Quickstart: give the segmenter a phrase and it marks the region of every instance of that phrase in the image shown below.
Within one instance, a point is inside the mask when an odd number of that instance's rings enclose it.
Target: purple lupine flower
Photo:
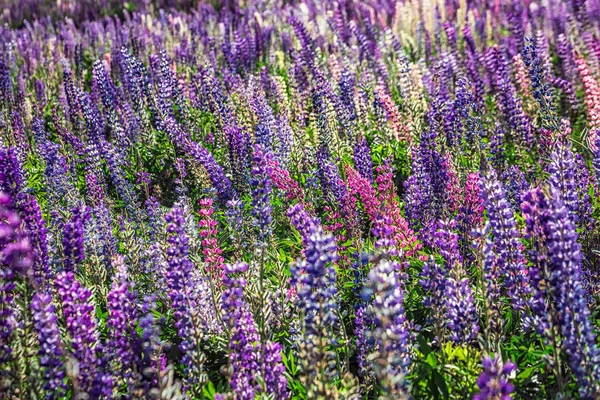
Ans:
[[[225,321],[229,326],[231,331],[229,355],[229,361],[233,371],[230,380],[230,385],[236,396],[242,399],[254,399],[256,388],[252,378],[260,369],[260,339],[251,313],[243,299],[243,292],[246,282],[244,278],[233,276],[247,271],[248,265],[244,263],[225,266],[225,275],[223,282],[226,288],[222,297],[222,307],[225,313]]]
[[[229,356],[233,371],[230,381],[231,388],[236,393],[236,397],[245,400],[252,400],[255,396],[255,388],[253,384],[253,379],[261,367],[258,360],[260,349],[255,345],[260,342],[260,338],[250,311],[246,309],[235,323],[236,326],[232,333],[230,340],[230,349]]]
[[[338,260],[335,241],[331,235],[325,233],[322,228],[314,218],[310,217],[300,204],[296,204],[289,209],[288,214],[293,225],[298,231],[303,239],[305,260],[298,262],[294,269],[295,273],[292,274],[292,281],[300,287],[298,293],[300,307],[304,309],[306,329],[309,334],[319,332],[319,325],[315,325],[316,322],[322,326],[329,326],[338,320],[335,312],[337,291],[334,284],[335,280],[335,270],[330,264]]]
[[[343,204],[346,193],[346,187],[339,173],[338,167],[332,162],[328,160],[324,160],[319,163],[320,173],[322,180],[321,185],[323,188],[324,195],[334,200],[338,204]]]
[[[548,181],[552,190],[561,194],[563,203],[568,207],[570,213],[570,219],[579,226],[584,226],[589,224],[590,218],[590,206],[588,190],[589,176],[587,169],[581,158],[577,159],[571,149],[571,142],[567,140],[556,142],[551,157],[551,161],[548,165],[548,171],[550,175]]]
[[[80,284],[75,278],[72,271],[62,271],[55,277],[55,286],[62,303],[62,308],[66,327],[66,331],[69,336],[71,345],[71,354],[77,362],[78,367],[75,371],[73,378],[79,391],[90,394],[94,389],[94,382],[103,374],[99,369],[99,361],[96,351],[99,346],[99,334],[97,327],[95,308],[92,302],[92,292]]]
[[[197,392],[205,382],[207,378],[203,372],[203,367],[205,356],[203,352],[199,349],[198,344],[201,339],[201,334],[191,318],[194,312],[189,308],[188,285],[192,278],[192,270],[193,266],[189,258],[189,239],[185,232],[186,222],[183,209],[174,207],[166,216],[168,239],[167,260],[168,268],[166,272],[166,280],[172,307],[174,311],[175,326],[178,334],[182,339],[179,347],[183,354],[182,361],[185,367],[186,383],[192,391]]]
[[[332,235],[326,234],[315,218],[310,217],[300,203],[289,208],[288,212],[291,222],[302,238],[304,260],[297,261],[293,267],[291,283],[297,290],[297,305],[304,315],[302,344],[303,374],[307,387],[315,380],[325,379],[331,372],[322,367],[333,360],[334,356],[331,351],[327,351],[326,347],[332,345],[333,335],[332,331],[338,322],[337,310],[339,306],[337,299],[336,276],[335,269],[332,264],[338,260],[335,241]]]
[[[264,381],[266,394],[274,394],[278,398],[288,398],[287,381],[284,374],[285,368],[281,361],[281,346],[277,343],[268,342],[263,344],[260,339],[249,305],[243,300],[243,291],[247,281],[238,275],[248,270],[248,265],[244,263],[225,265],[225,275],[223,282],[226,288],[222,296],[222,300],[225,322],[229,325],[231,333],[229,345],[229,360],[233,371],[230,380],[230,385],[237,398],[244,399],[254,399],[256,393],[260,393],[262,389],[256,378],[261,374]]]
[[[266,152],[272,150],[271,146],[276,126],[276,122],[273,115],[273,111],[266,101],[264,94],[257,82],[251,80],[251,84],[253,91],[252,96],[250,100],[250,104],[257,117],[257,122],[255,135],[257,144],[262,145]]]
[[[530,291],[528,273],[523,254],[523,248],[518,232],[513,210],[508,202],[505,189],[497,177],[495,171],[491,170],[481,184],[481,195],[484,207],[487,212],[488,219],[485,230],[488,234],[485,251],[484,271],[490,304],[498,304],[500,292],[496,285],[503,284],[515,310],[522,310],[525,299]]]
[[[448,166],[444,159],[437,149],[436,142],[437,132],[441,117],[438,104],[433,106],[428,116],[430,126],[428,131],[424,131],[421,136],[421,141],[412,159],[412,174],[404,184],[407,189],[406,198],[406,212],[411,228],[425,227],[432,225],[432,221],[440,219],[443,215],[448,198],[447,184],[448,180]]]
[[[473,294],[468,277],[465,277],[466,274],[461,266],[456,266],[454,271],[451,271],[446,280],[445,297],[446,325],[450,332],[451,340],[457,343],[466,343],[474,340],[479,332],[478,317]]]
[[[501,175],[501,179],[505,186],[507,197],[514,209],[518,211],[521,201],[521,197],[523,193],[529,189],[530,185],[524,174],[517,165],[512,165]]]
[[[210,180],[217,193],[219,200],[223,203],[238,196],[233,189],[230,179],[226,176],[224,170],[217,162],[212,154],[205,148],[198,143],[192,141],[187,132],[176,122],[174,118],[170,117],[165,120],[165,127],[171,139],[177,148],[187,153],[189,157],[198,162],[206,169]]]
[[[286,369],[282,361],[282,346],[278,343],[269,341],[265,344],[263,365],[264,363],[264,379],[267,392],[274,394],[276,398],[285,399],[289,398],[290,394],[287,387],[287,379],[285,375]]]
[[[138,220],[141,219],[140,213],[141,213],[138,195],[135,191],[134,187],[131,182],[127,179],[123,168],[126,164],[124,155],[111,143],[105,140],[100,140],[100,148],[107,163],[109,174],[111,181],[120,197],[124,202],[126,209],[134,220]]]
[[[447,300],[445,294],[447,284],[446,279],[450,266],[446,264],[442,265],[436,262],[434,257],[431,255],[429,261],[424,264],[421,274],[421,279],[419,282],[425,293],[423,300],[423,305],[431,310],[432,316],[431,318],[436,330],[438,344],[443,340],[446,321],[445,320],[445,304]]]
[[[5,63],[0,61],[0,97],[2,101],[3,108],[6,110],[10,110],[14,102],[14,97],[13,88],[10,69]]]
[[[367,333],[373,323],[372,319],[366,312],[366,306],[362,305],[355,311],[355,327],[354,334],[356,337],[357,358],[359,371],[360,376],[370,381],[374,378],[374,374],[372,364],[369,360],[369,356],[375,349],[374,344],[369,338]]]
[[[23,233],[28,237],[31,244],[31,256],[34,262],[34,275],[38,284],[46,283],[44,281],[52,277],[49,262],[47,232],[44,221],[42,217],[40,208],[34,196],[27,193],[21,193],[19,201],[19,207],[23,222]]]
[[[63,249],[63,267],[65,271],[75,271],[76,267],[85,259],[84,240],[84,225],[89,216],[88,212],[80,207],[72,209],[72,215],[70,221],[65,224],[63,230],[63,237],[62,241]]]
[[[272,168],[268,161],[271,156],[261,144],[256,144],[254,148],[252,175],[250,182],[252,189],[252,213],[254,217],[258,232],[258,244],[262,249],[266,246],[271,234],[272,211],[272,207],[270,203],[271,185],[271,180],[269,176]]]
[[[17,324],[13,310],[13,291],[15,287],[15,275],[24,274],[30,269],[32,262],[30,255],[30,248],[28,239],[22,236],[20,229],[21,221],[8,194],[0,191],[0,264],[7,268],[0,268],[0,362],[6,363],[10,360],[12,351],[10,344],[10,339]],[[4,371],[0,369],[0,377],[4,375]]]
[[[38,152],[44,160],[45,164],[44,176],[49,189],[49,199],[56,208],[62,199],[68,199],[73,196],[76,191],[69,177],[70,173],[66,158],[60,154],[60,146],[54,142],[50,141],[42,120],[36,117],[32,124]]]
[[[136,331],[136,325],[138,321],[137,295],[131,289],[130,284],[126,281],[126,277],[122,276],[117,281],[113,283],[111,290],[108,294],[107,299],[108,316],[107,320],[108,336],[108,344],[106,348],[110,353],[111,360],[117,361],[120,365],[120,374],[115,374],[114,379],[117,384],[122,378],[128,386],[130,392],[133,387],[133,382],[140,379],[137,375],[137,369],[140,364],[140,356],[142,347]]]
[[[0,145],[0,190],[9,196],[15,202],[19,194],[23,189],[23,179],[21,166],[14,148],[6,148]]]
[[[369,182],[373,183],[373,169],[372,160],[371,156],[370,149],[364,137],[362,140],[358,140],[354,148],[354,158],[355,168],[363,178],[369,179]]]
[[[545,238],[544,227],[549,206],[546,197],[539,188],[533,188],[522,194],[521,210],[525,221],[525,238],[531,241],[529,253],[529,258],[532,264],[529,270],[529,274],[533,291],[531,298],[527,301],[532,314],[525,316],[524,326],[527,328],[535,329],[539,334],[554,334],[553,330],[549,330],[551,322],[555,317],[555,312],[550,306],[548,295],[547,273],[549,260],[545,246],[546,236]]]
[[[523,49],[522,54],[525,64],[528,68],[534,98],[538,103],[540,107],[540,117],[542,126],[548,129],[559,129],[559,121],[552,100],[552,92],[547,83],[548,77],[546,75],[548,71],[544,69],[535,41],[531,38],[526,38],[526,44]]]
[[[552,299],[555,305],[559,317],[558,321],[563,338],[562,345],[566,354],[572,371],[579,385],[579,392],[582,398],[595,398],[600,392],[600,351],[596,344],[596,338],[587,303],[583,280],[581,245],[577,241],[578,235],[570,218],[569,210],[562,199],[562,195],[557,190],[553,190],[549,209],[545,216],[544,233],[546,237],[549,259],[549,282]]]
[[[492,358],[486,355],[482,362],[483,368],[482,372],[477,380],[477,385],[481,391],[473,397],[473,400],[490,400],[494,399],[503,400],[510,400],[514,387],[509,381],[509,377],[516,369],[516,367],[510,360],[505,363],[498,357]]]
[[[535,146],[532,123],[523,111],[519,100],[511,83],[508,73],[508,67],[507,62],[497,45],[487,49],[483,57],[484,63],[490,77],[490,83],[493,89],[498,95],[498,104],[501,112],[508,125],[516,135],[516,139],[525,144],[531,146]]]
[[[406,394],[405,379],[411,361],[410,350],[412,338],[411,325],[406,319],[403,302],[405,297],[401,282],[400,266],[395,262],[381,260],[370,272],[362,296],[369,304],[367,312],[373,323],[373,329],[366,332],[367,337],[373,344],[374,352],[372,356],[374,360],[373,369],[389,396]]]
[[[51,396],[59,397],[64,393],[65,387],[64,380],[66,376],[63,366],[63,353],[61,340],[57,322],[57,318],[51,295],[47,293],[36,293],[33,297],[31,303],[34,325],[38,337],[39,345],[40,366],[44,369],[44,389],[51,393]]]
[[[242,128],[235,124],[226,124],[223,130],[229,146],[229,160],[232,171],[236,171],[233,177],[233,182],[238,190],[244,187],[247,183],[247,177],[250,164],[250,138],[247,132]]]

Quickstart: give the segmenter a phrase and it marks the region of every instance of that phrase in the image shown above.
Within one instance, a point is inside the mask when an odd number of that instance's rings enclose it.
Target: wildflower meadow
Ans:
[[[206,399],[225,400],[494,399],[600,399],[600,0],[58,0],[0,0],[0,399]]]

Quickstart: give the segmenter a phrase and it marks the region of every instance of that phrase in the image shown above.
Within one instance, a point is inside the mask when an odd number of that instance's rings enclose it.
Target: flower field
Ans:
[[[356,399],[600,399],[600,4],[599,0],[491,1],[456,0],[144,0],[128,2],[109,0],[5,0],[0,18],[0,399]]]

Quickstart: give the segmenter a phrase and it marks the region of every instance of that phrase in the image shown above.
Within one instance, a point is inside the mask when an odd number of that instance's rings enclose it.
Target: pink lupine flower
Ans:
[[[600,88],[596,80],[592,74],[584,58],[578,56],[575,61],[581,78],[584,84],[585,96],[585,102],[588,114],[589,122],[589,142],[591,147],[595,149],[595,142],[597,134],[596,132],[600,127]]]
[[[200,208],[198,212],[200,217],[199,225],[200,231],[201,243],[209,276],[217,278],[220,283],[223,276],[224,266],[224,259],[222,256],[222,251],[217,242],[217,223],[212,217],[213,211],[213,201],[209,198],[199,200]]]
[[[453,213],[459,210],[460,204],[462,200],[462,195],[458,180],[457,174],[451,159],[447,154],[442,164],[447,171],[447,176],[448,180],[446,185],[446,189],[448,192],[449,208]]]
[[[421,246],[413,232],[409,227],[406,219],[402,216],[399,204],[394,187],[392,169],[390,165],[386,163],[382,166],[377,167],[377,174],[376,182],[378,186],[378,194],[380,203],[384,213],[390,217],[393,223],[394,237],[397,246],[405,251],[407,256],[412,256]]]
[[[387,119],[395,135],[397,140],[401,141],[412,142],[408,126],[404,123],[403,118],[392,98],[386,92],[383,87],[379,86],[375,90],[376,95],[381,102],[385,111]]]
[[[269,169],[269,177],[274,185],[285,194],[286,198],[290,201],[296,200],[303,204],[306,208],[305,196],[303,190],[298,183],[298,182],[292,179],[288,171],[280,166],[276,160],[272,159],[268,159],[267,162]]]

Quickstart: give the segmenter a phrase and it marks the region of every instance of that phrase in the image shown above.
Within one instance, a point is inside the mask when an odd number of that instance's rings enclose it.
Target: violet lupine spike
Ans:
[[[264,380],[266,394],[271,394],[283,399],[288,398],[287,381],[284,374],[285,369],[281,361],[281,346],[277,343],[268,342],[263,344],[260,339],[255,322],[250,311],[250,306],[243,300],[243,291],[247,281],[238,274],[248,271],[248,265],[244,263],[225,265],[225,276],[223,282],[226,288],[222,297],[222,306],[226,316],[225,320],[229,325],[231,333],[229,344],[229,362],[233,369],[233,373],[230,379],[230,385],[237,398],[250,400],[255,398],[255,394],[261,393],[262,389],[256,378],[260,374]]]
[[[31,303],[34,325],[40,346],[38,353],[40,357],[40,365],[44,370],[44,389],[57,398],[64,394],[65,388],[64,382],[66,375],[64,368],[64,358],[63,349],[54,306],[52,303],[52,296],[47,293],[36,293],[33,297]]]
[[[552,190],[560,194],[562,200],[569,210],[571,220],[579,226],[585,225],[589,222],[580,218],[581,217],[588,218],[586,207],[587,183],[582,179],[583,177],[578,168],[586,168],[585,165],[578,164],[575,155],[571,149],[571,143],[568,139],[555,144],[548,167],[548,171],[550,175],[548,181]],[[589,199],[587,199],[587,206],[589,206]]]
[[[9,196],[15,201],[18,197],[19,193],[23,190],[23,179],[21,165],[18,159],[17,154],[14,148],[7,148],[0,145],[0,190]]]
[[[63,230],[63,237],[62,241],[63,249],[63,266],[64,270],[74,272],[79,264],[82,263],[85,258],[84,241],[84,225],[89,216],[88,212],[80,207],[72,209],[72,215],[70,221],[65,224]]]
[[[346,195],[346,187],[340,175],[336,164],[328,160],[323,160],[323,162],[319,163],[320,169],[320,173],[322,180],[321,184],[325,196],[331,199],[338,204],[342,204]]]
[[[583,285],[583,279],[581,245],[577,242],[578,236],[566,205],[562,202],[562,197],[555,191],[552,196],[544,225],[544,233],[546,237],[549,256],[549,283],[553,300],[559,316],[560,329],[563,336],[563,346],[573,373],[579,385],[579,392],[582,398],[595,398],[600,392],[600,350],[596,344],[596,339]]]
[[[302,329],[303,335],[299,339],[302,350],[299,356],[302,361],[301,366],[301,379],[311,393],[321,393],[325,395],[330,395],[330,390],[315,388],[311,386],[316,382],[327,382],[334,372],[324,366],[333,362],[334,354],[327,348],[334,344],[334,330],[339,321],[337,310],[339,306],[335,284],[336,272],[332,264],[338,260],[335,241],[332,235],[326,234],[316,220],[308,215],[299,203],[288,209],[288,215],[292,223],[302,238],[304,260],[297,261],[293,267],[291,284],[297,291],[297,305],[303,314]]]
[[[545,335],[547,334],[554,335],[554,330],[549,330],[551,322],[555,317],[555,312],[550,306],[550,299],[548,299],[548,294],[547,273],[549,260],[545,245],[546,239],[544,231],[544,227],[546,220],[549,207],[548,200],[540,188],[532,188],[523,194],[520,207],[525,221],[525,238],[531,241],[529,253],[529,258],[532,265],[529,270],[529,274],[533,291],[531,298],[527,301],[532,314],[527,316],[526,315],[524,323],[527,328],[535,329],[540,334]]]
[[[134,382],[139,381],[140,377],[137,369],[141,362],[140,356],[142,348],[141,343],[136,330],[136,325],[139,320],[137,298],[136,293],[131,289],[130,284],[126,281],[126,277],[120,277],[112,286],[107,298],[108,317],[107,317],[108,339],[108,344],[105,348],[111,353],[110,358],[120,364],[120,374],[114,375],[115,385],[123,381],[127,386],[130,392],[133,388]]]
[[[82,286],[75,278],[71,271],[63,271],[57,275],[54,282],[58,296],[61,300],[63,313],[65,321],[66,331],[69,336],[71,345],[71,355],[77,360],[79,373],[75,378],[77,382],[77,387],[81,392],[88,393],[94,391],[95,381],[104,374],[99,368],[100,362],[96,352],[99,346],[99,335],[97,324],[95,308],[92,302],[92,294],[90,290]]]
[[[269,161],[271,155],[262,145],[258,144],[254,148],[254,153],[253,157],[254,165],[252,169],[252,177],[250,181],[250,185],[252,189],[252,212],[258,232],[258,246],[262,248],[266,247],[272,233],[272,207],[270,203],[271,185],[270,173],[272,172]]]
[[[222,251],[217,242],[217,222],[212,215],[214,212],[212,199],[201,199],[199,203],[200,208],[198,212],[200,219],[199,223],[201,242],[203,248],[204,260],[207,265],[207,274],[213,279],[217,280],[217,285],[222,278],[224,266],[224,259],[222,255]]]
[[[485,356],[482,362],[483,370],[477,380],[477,385],[479,388],[479,393],[474,396],[472,400],[489,400],[493,399],[508,400],[512,399],[511,394],[514,390],[514,386],[510,383],[509,378],[512,373],[516,370],[516,366],[510,361],[503,363],[499,357],[493,357]]]
[[[354,161],[356,169],[362,177],[373,183],[373,168],[371,154],[370,149],[364,137],[362,140],[358,140],[354,148]]]
[[[53,273],[50,268],[49,261],[47,231],[46,226],[41,214],[41,210],[34,196],[24,192],[20,197],[19,202],[19,206],[23,219],[23,232],[29,239],[31,243],[32,257],[34,261],[34,274],[38,284],[46,284],[51,277]]]
[[[13,307],[15,283],[16,276],[27,275],[32,265],[31,251],[28,239],[22,235],[20,228],[21,220],[14,207],[12,199],[8,193],[0,191],[0,267],[0,314],[0,362],[6,365],[11,359],[12,350],[10,343],[13,332],[18,326]],[[4,377],[7,371],[0,369],[0,377]]]
[[[470,285],[469,278],[464,276],[467,274],[460,267],[450,273],[446,280],[445,296],[446,300],[445,304],[446,310],[446,325],[450,333],[451,340],[460,344],[467,343],[475,340],[480,329],[478,322],[478,318],[472,289]]]
[[[430,256],[429,260],[424,264],[419,282],[424,292],[423,305],[431,310],[431,315],[430,322],[435,326],[438,345],[444,340],[444,333],[446,324],[445,315],[445,304],[447,300],[445,296],[445,290],[447,286],[446,282],[448,271],[451,267],[445,264],[441,265],[437,263],[434,257]]]
[[[503,285],[512,305],[515,310],[522,310],[525,301],[530,292],[530,287],[525,259],[522,252],[523,246],[521,242],[513,211],[507,199],[505,189],[498,179],[494,171],[489,171],[487,176],[481,184],[481,195],[488,218],[486,229],[488,236],[486,243],[484,267],[484,271],[486,278],[486,285],[490,293],[490,302],[498,302],[495,298],[499,293],[496,285]]]
[[[504,183],[508,199],[515,210],[518,210],[521,200],[522,194],[529,189],[530,185],[526,178],[525,174],[520,169],[517,165],[510,166],[502,175],[501,179]]]
[[[404,291],[402,287],[400,269],[398,263],[382,260],[370,271],[362,296],[369,304],[367,312],[373,323],[373,330],[366,332],[366,336],[375,343],[373,357],[375,361],[373,367],[375,373],[388,395],[393,396],[399,396],[406,395],[406,377],[411,360],[410,348],[412,340],[411,324],[406,318],[404,307]]]
[[[444,211],[443,205],[447,203],[448,195],[446,186],[448,181],[448,170],[443,158],[436,146],[437,129],[440,116],[434,105],[428,116],[430,125],[429,130],[422,133],[419,146],[412,158],[412,174],[404,184],[406,189],[406,212],[411,228],[426,227],[433,221],[441,218]]]
[[[217,162],[212,154],[204,147],[200,144],[191,140],[189,134],[183,127],[178,124],[174,118],[168,117],[164,124],[168,134],[175,147],[184,152],[192,159],[200,163],[206,170],[209,176],[210,181],[217,192],[218,197],[221,202],[225,203],[230,200],[238,197],[233,188],[230,180],[225,174],[224,170]]]
[[[205,356],[198,346],[203,334],[198,331],[199,327],[195,325],[191,318],[193,310],[190,309],[189,304],[187,284],[191,281],[193,265],[189,258],[189,239],[185,232],[186,222],[182,208],[174,208],[166,216],[168,238],[167,259],[168,269],[166,273],[166,278],[171,304],[174,311],[175,325],[178,335],[183,339],[179,346],[183,354],[182,361],[185,367],[184,371],[187,384],[194,393],[203,386],[207,378],[203,370]]]
[[[288,209],[288,215],[293,225],[300,234],[303,239],[305,260],[298,263],[294,269],[296,273],[292,275],[294,283],[300,287],[298,294],[301,306],[305,311],[305,321],[307,332],[314,334],[323,326],[328,326],[337,321],[337,316],[334,312],[336,301],[337,290],[332,285],[335,280],[335,270],[331,264],[338,260],[335,241],[331,235],[325,233],[317,221],[308,215],[301,205],[297,204]]]

